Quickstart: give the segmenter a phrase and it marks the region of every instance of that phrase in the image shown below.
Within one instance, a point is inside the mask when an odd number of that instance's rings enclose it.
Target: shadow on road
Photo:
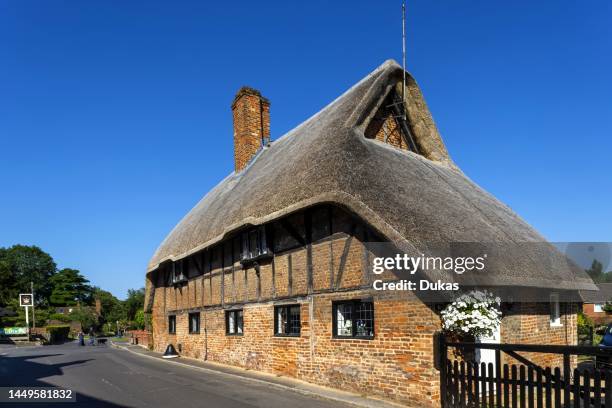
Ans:
[[[57,387],[40,379],[44,378],[63,375],[63,368],[66,367],[85,363],[94,359],[83,359],[62,363],[48,364],[32,361],[30,361],[48,357],[61,356],[64,354],[47,354],[23,356],[0,356],[0,386],[5,387]],[[123,406],[89,396],[76,392],[76,403],[69,403],[69,407],[123,407]],[[26,403],[20,402],[14,404],[17,407],[66,407],[66,403]]]

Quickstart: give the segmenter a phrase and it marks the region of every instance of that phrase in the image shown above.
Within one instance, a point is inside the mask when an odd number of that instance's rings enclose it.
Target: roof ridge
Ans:
[[[357,88],[372,77],[379,74],[383,71],[392,67],[395,68],[400,67],[396,61],[392,59],[387,59],[385,61],[372,71],[333,100],[311,116],[293,128],[282,135],[277,139],[273,140],[272,143],[275,143],[290,136],[307,124],[332,107],[347,96]]]

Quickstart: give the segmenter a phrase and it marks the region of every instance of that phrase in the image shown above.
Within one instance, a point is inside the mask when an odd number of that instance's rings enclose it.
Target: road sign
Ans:
[[[20,306],[25,307],[31,307],[33,304],[33,298],[32,294],[20,294],[19,297]]]
[[[0,328],[0,335],[10,336],[23,335],[27,335],[27,327],[3,327],[5,328]]]
[[[19,294],[19,298],[20,306],[24,307],[25,309],[26,324],[28,332],[28,338],[29,336],[29,308],[34,306],[33,305],[34,301],[32,293],[28,293],[24,294]]]

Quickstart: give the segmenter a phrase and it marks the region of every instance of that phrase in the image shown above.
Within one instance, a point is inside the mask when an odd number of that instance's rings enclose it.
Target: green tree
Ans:
[[[9,248],[0,248],[0,277],[7,286],[2,285],[0,292],[4,302],[7,302],[6,298],[12,299],[17,297],[17,293],[30,292],[30,283],[33,282],[37,303],[45,302],[48,299],[51,292],[50,278],[56,271],[56,265],[51,256],[36,246],[15,245]]]
[[[50,279],[52,288],[49,301],[51,305],[60,306],[70,306],[75,305],[78,301],[82,304],[91,304],[92,294],[92,288],[88,285],[89,281],[82,276],[78,270],[65,268],[53,275]]]
[[[612,282],[612,271],[606,272],[603,271],[603,264],[595,259],[592,263],[591,267],[585,270],[587,273],[595,283],[608,283]]]
[[[4,306],[8,304],[11,300],[16,298],[19,293],[14,285],[15,281],[14,276],[10,268],[7,260],[3,258],[4,248],[0,248],[0,306]]]
[[[123,302],[122,302],[109,292],[98,288],[94,288],[94,298],[99,299],[101,304],[101,323],[111,322],[112,323],[117,321],[126,319],[126,311]]]
[[[144,311],[143,309],[139,309],[136,313],[134,319],[133,318],[134,326],[136,329],[141,330],[145,328],[145,316]]]
[[[72,320],[80,322],[83,331],[88,331],[92,327],[97,328],[99,324],[98,317],[91,307],[85,306],[81,306],[74,309],[69,315]]]
[[[17,298],[16,298],[9,301],[7,307],[8,308],[16,312],[16,316],[6,317],[2,318],[2,326],[26,326],[25,309],[24,307],[19,306],[19,302]],[[49,318],[49,310],[43,307],[39,308],[35,308],[36,327],[40,327],[44,326]],[[30,328],[34,322],[32,309],[30,308],[29,312]]]
[[[143,287],[139,289],[129,289],[127,298],[124,302],[126,310],[127,318],[129,320],[136,320],[136,315],[139,310],[143,310],[144,306],[144,301],[145,291]]]

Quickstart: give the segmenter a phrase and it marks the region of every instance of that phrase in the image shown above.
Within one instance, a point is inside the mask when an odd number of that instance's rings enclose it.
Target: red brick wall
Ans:
[[[151,332],[144,330],[131,330],[126,332],[126,336],[130,338],[131,344],[135,344],[147,347],[152,347],[152,336]]]
[[[582,312],[587,316],[592,319],[595,324],[600,325],[604,325],[612,322],[612,314],[608,313],[604,311],[600,312],[594,312],[594,304],[590,303],[584,303],[582,306]]]
[[[212,249],[200,257],[204,274],[193,278],[183,287],[164,287],[164,273],[158,274],[154,298],[153,317],[154,348],[162,352],[169,343],[181,346],[182,355],[291,376],[319,384],[408,403],[415,406],[435,406],[439,398],[439,373],[434,367],[434,335],[441,327],[438,315],[433,309],[419,300],[410,292],[378,292],[371,289],[372,276],[368,272],[366,261],[369,256],[360,238],[372,233],[344,212],[334,209],[332,228],[311,243],[274,253],[273,260],[261,263],[258,274],[254,266],[243,268],[235,251],[237,245],[224,247],[225,260],[221,261],[220,250]],[[517,304],[516,308],[506,313],[502,325],[502,342],[576,344],[575,310],[566,311],[563,328],[550,328],[548,306]],[[365,297],[374,302],[375,334],[373,339],[337,339],[332,336],[332,302],[338,300],[361,299]],[[274,337],[274,306],[280,303],[299,303],[301,307],[301,333],[299,337]],[[242,308],[244,313],[244,335],[228,337],[225,332],[225,311],[230,308]],[[201,329],[199,334],[188,334],[187,314],[194,309],[201,312]],[[176,335],[167,334],[167,318],[168,314],[176,314]],[[386,280],[397,279],[387,272],[375,278]],[[545,363],[548,357],[532,356],[539,363]],[[295,223],[296,230],[302,231],[298,219]],[[312,272],[311,285],[308,278],[309,268]]]
[[[262,145],[263,139],[269,139],[270,135],[270,116],[269,112],[270,104],[266,98],[263,98],[259,92],[251,88],[243,87],[237,93],[232,104],[232,108],[234,128],[234,147],[235,169],[239,171],[244,168]]]
[[[372,119],[365,131],[365,135],[367,138],[374,139],[387,143],[397,148],[404,150],[409,150],[408,146],[403,139],[401,131],[397,121],[394,117],[395,115],[389,105],[393,103],[392,98],[387,98],[383,103],[383,104]]]
[[[561,303],[561,326],[550,326],[550,303],[515,303],[510,310],[505,311],[502,321],[501,332],[502,342],[507,343],[577,345],[577,324],[576,320],[577,304]],[[519,353],[534,363],[546,367],[562,367],[562,356],[553,354],[531,353]],[[503,363],[516,364],[515,360],[504,356]]]

